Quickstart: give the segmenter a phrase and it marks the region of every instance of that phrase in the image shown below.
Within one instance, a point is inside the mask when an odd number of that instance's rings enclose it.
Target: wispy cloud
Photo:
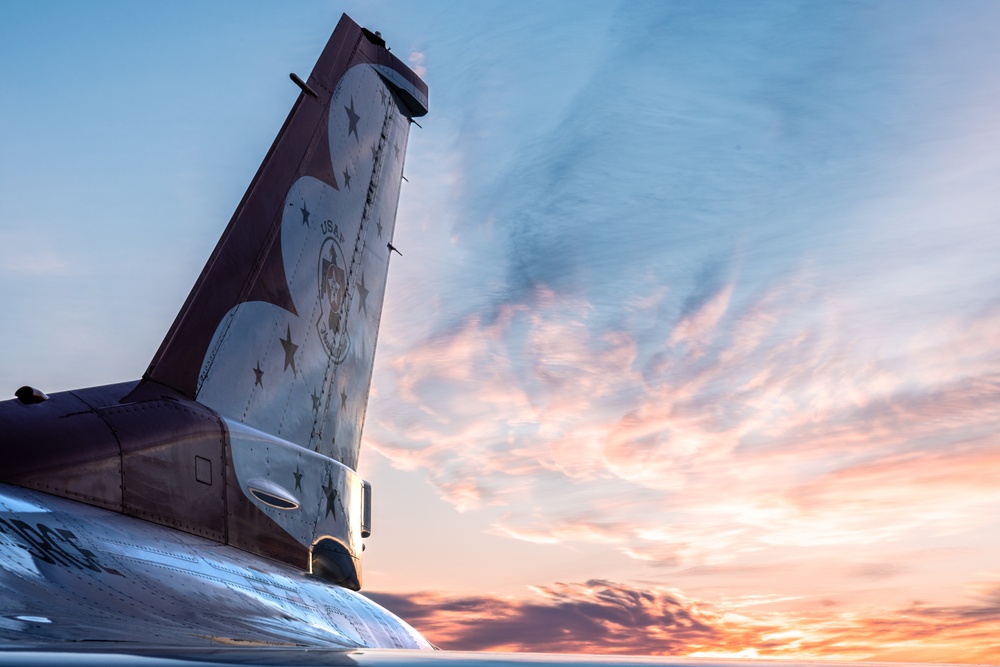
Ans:
[[[425,65],[426,56],[424,52],[418,51],[411,51],[408,58],[409,64],[417,76],[424,77],[426,76],[427,72]]]
[[[723,15],[713,6],[619,6],[598,52],[561,104],[538,107],[542,86],[516,97],[509,87],[469,86],[475,105],[441,151],[460,185],[454,198],[417,211],[446,261],[421,267],[423,282],[401,292],[397,302],[424,315],[386,323],[391,361],[380,366],[366,438],[398,467],[422,471],[447,503],[481,518],[489,534],[581,553],[646,580],[696,582],[702,625],[724,635],[727,599],[791,599],[780,617],[753,613],[753,641],[698,644],[698,650],[738,653],[794,644],[810,655],[870,656],[879,610],[914,632],[936,637],[919,645],[929,657],[945,635],[922,625],[933,612],[958,622],[947,610],[984,608],[966,586],[991,565],[1000,499],[991,475],[1000,457],[1000,270],[999,201],[989,184],[1000,169],[1000,134],[982,111],[1000,104],[1000,86],[981,64],[1000,62],[996,46],[974,25],[998,17],[994,8],[980,15],[853,5],[795,7],[777,2],[742,6]],[[809,636],[794,636],[792,606]],[[840,654],[833,638],[841,625],[848,634]],[[939,46],[932,59],[922,45],[930,35]],[[511,615],[524,601],[500,605]]]
[[[484,502],[507,504],[527,487],[541,493],[557,484],[568,502],[551,504],[544,519],[516,505],[496,526],[504,533],[533,540],[558,541],[581,535],[629,543],[629,553],[647,559],[665,543],[690,544],[705,557],[738,546],[875,542],[932,526],[968,531],[981,521],[979,510],[1000,503],[988,473],[1000,452],[995,435],[1000,419],[1000,359],[986,366],[977,340],[1000,324],[996,314],[970,321],[966,334],[926,352],[930,363],[897,370],[839,341],[839,332],[809,321],[790,331],[785,301],[767,293],[755,303],[732,309],[730,283],[682,316],[656,347],[640,345],[638,331],[591,329],[589,304],[542,291],[531,306],[507,307],[489,325],[474,317],[445,336],[432,338],[395,362],[399,403],[396,424],[381,422],[374,446],[402,466],[425,468],[446,498],[469,510]],[[609,476],[649,492],[636,497],[663,507],[636,519],[627,504],[596,502],[616,488],[607,482]],[[591,519],[580,523],[568,508],[583,503]],[[593,522],[616,525],[617,530],[593,532]],[[699,521],[680,520],[686,513]]]
[[[20,276],[43,277],[58,277],[68,275],[75,270],[74,264],[59,247],[59,241],[56,235],[37,231],[12,231],[8,230],[0,234],[0,272],[6,272]]]

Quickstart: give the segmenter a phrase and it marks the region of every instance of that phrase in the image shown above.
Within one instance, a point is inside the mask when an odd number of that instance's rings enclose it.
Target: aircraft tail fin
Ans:
[[[362,538],[367,536],[371,489],[355,472],[369,389],[410,119],[427,112],[427,88],[421,80],[387,50],[384,40],[343,16],[307,81],[292,77],[302,92],[141,382],[46,395],[28,387],[0,405],[0,480],[114,510],[301,567],[346,587],[360,589]]]
[[[360,27],[344,15],[307,80],[291,75],[302,91],[202,273],[147,370],[143,380],[164,385],[215,410],[223,416],[327,456],[356,469],[387,272],[410,120],[427,112],[427,86],[387,49],[381,36]]]
[[[302,91],[229,224],[138,387],[127,400],[142,401],[166,388],[218,413],[225,432],[225,542],[241,548],[303,566],[340,585],[356,589],[361,587],[360,558],[370,504],[371,488],[356,473],[410,123],[427,112],[427,85],[387,49],[380,35],[362,28],[344,15],[307,80],[290,76]]]

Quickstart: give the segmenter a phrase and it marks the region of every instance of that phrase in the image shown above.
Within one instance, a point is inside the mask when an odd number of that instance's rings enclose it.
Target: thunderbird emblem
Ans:
[[[347,275],[345,257],[339,242],[332,235],[323,240],[319,256],[318,268],[320,313],[317,323],[317,329],[326,351],[335,364],[339,364],[345,359],[349,349],[349,341],[345,327],[346,321],[345,305],[347,290]]]

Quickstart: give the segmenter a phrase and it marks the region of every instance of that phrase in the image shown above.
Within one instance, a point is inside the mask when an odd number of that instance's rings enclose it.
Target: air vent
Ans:
[[[269,480],[263,479],[254,479],[247,483],[247,490],[254,498],[271,507],[282,510],[297,510],[300,504],[297,498],[289,492],[280,486]]]

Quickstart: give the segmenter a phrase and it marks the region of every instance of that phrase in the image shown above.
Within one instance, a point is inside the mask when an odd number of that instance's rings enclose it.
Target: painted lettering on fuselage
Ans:
[[[67,529],[54,529],[42,523],[37,523],[33,526],[26,522],[18,519],[0,519],[0,532],[12,537],[15,544],[36,559],[49,564],[80,569],[87,569],[98,573],[103,572],[121,576],[120,572],[102,565],[95,554],[81,545],[76,535]]]

